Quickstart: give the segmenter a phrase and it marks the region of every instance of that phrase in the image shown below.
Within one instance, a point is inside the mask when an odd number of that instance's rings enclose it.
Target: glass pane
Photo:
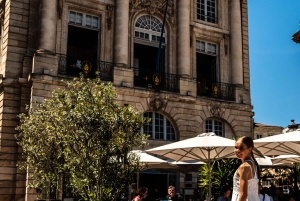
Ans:
[[[99,28],[99,21],[98,23],[99,18],[97,17],[93,17],[92,20],[92,27],[97,28]]]
[[[213,132],[213,130],[212,127],[213,129],[212,120],[208,119],[210,120],[206,120],[206,132]]]
[[[200,51],[205,52],[205,42],[200,41]]]
[[[92,25],[92,16],[88,15],[86,15],[86,26],[91,27]]]
[[[76,18],[76,24],[81,24],[82,26],[83,14],[81,13],[77,13]]]
[[[139,37],[139,32],[137,31],[135,31],[135,37]]]
[[[69,22],[74,23],[76,23],[76,12],[70,11],[69,18]]]
[[[154,35],[152,35],[152,41],[156,41],[156,36]]]
[[[150,135],[149,139],[150,138],[153,138],[153,134],[152,127],[153,126],[152,119],[152,112],[146,112],[148,113],[144,113],[144,117],[146,118],[150,118],[151,119],[149,123],[146,125],[144,125],[143,130],[144,128],[144,133]]]
[[[140,38],[144,38],[144,33],[140,32]]]

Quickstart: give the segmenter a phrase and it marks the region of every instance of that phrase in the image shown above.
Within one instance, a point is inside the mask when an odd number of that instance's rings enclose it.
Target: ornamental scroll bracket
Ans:
[[[131,17],[134,13],[135,13],[140,10],[146,10],[149,14],[153,15],[157,13],[159,13],[162,15],[164,15],[165,8],[166,4],[166,0],[130,0],[129,3],[129,8]],[[167,17],[168,21],[172,24],[174,24],[174,0],[169,0],[168,2]]]

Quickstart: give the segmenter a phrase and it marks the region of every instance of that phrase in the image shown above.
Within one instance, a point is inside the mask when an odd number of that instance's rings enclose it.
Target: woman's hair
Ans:
[[[251,155],[252,158],[256,165],[257,169],[257,176],[259,180],[260,178],[260,168],[255,158],[253,153],[254,145],[252,138],[251,138],[247,136],[244,136],[238,139],[238,140],[245,144],[248,148],[252,148]]]
[[[149,189],[144,186],[140,187],[138,190],[138,194],[139,196],[143,196],[148,190]]]
[[[226,194],[228,190],[229,191],[230,190],[231,192],[231,188],[227,187],[224,187],[222,190],[222,195]]]

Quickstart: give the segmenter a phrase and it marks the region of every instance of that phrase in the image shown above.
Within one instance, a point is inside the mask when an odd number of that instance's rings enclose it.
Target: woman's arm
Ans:
[[[238,172],[240,177],[240,194],[239,201],[246,201],[248,196],[248,182],[249,176],[251,169],[250,171],[250,166],[247,164],[242,164],[239,168]]]

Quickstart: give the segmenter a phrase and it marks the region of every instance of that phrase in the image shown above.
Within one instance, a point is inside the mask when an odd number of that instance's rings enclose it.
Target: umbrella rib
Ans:
[[[300,153],[296,152],[292,149],[286,149],[286,147],[283,143],[279,142],[278,143],[279,145],[275,147],[277,148],[271,148],[267,146],[269,145],[273,142],[268,142],[270,143],[267,143],[263,145],[257,147],[258,151],[260,148],[264,148],[269,150],[265,152],[264,151],[264,155],[269,155],[267,154],[273,151],[277,151],[282,152],[286,154],[291,154],[291,152],[292,150],[292,153],[296,153],[298,154]],[[280,150],[276,147],[284,148],[284,150]]]
[[[180,148],[180,151],[181,149],[184,153],[185,151],[185,154],[181,155],[178,154],[173,152],[173,149],[171,152],[176,155],[180,156],[182,157],[178,160],[179,162],[182,158],[187,157],[189,157],[189,158],[197,160],[197,155],[196,158],[190,157],[188,156],[186,155],[190,153],[191,154],[191,151],[194,149],[192,148],[188,151],[183,150],[185,149]],[[194,154],[191,155],[195,156]]]
[[[214,158],[215,161],[218,156],[218,160],[224,158],[226,158],[233,155],[233,153],[229,153],[221,157],[220,154],[228,147],[223,147],[218,153],[215,146],[214,149],[211,150],[215,151],[216,155]]]

